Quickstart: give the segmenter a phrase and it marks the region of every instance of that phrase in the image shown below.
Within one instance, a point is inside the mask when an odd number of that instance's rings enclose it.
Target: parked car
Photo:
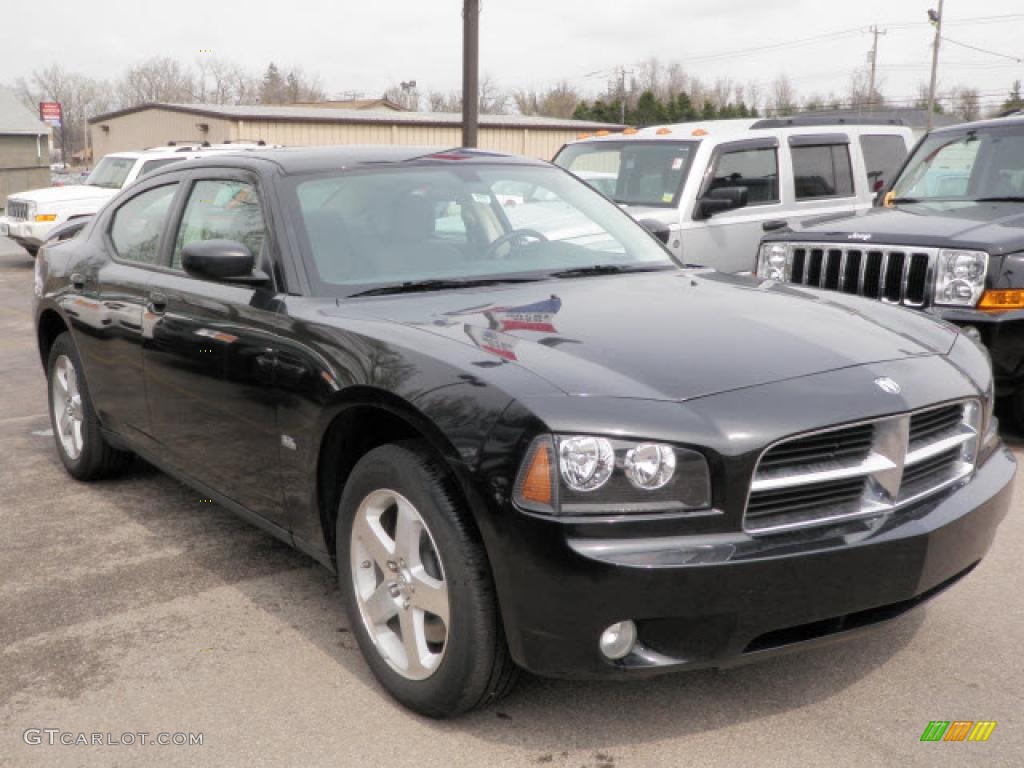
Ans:
[[[887,205],[857,214],[767,235],[760,249],[759,276],[853,294],[917,310],[956,324],[965,333],[980,340],[990,352],[995,371],[996,395],[1008,399],[1009,412],[1018,427],[1024,427],[1024,115],[935,129],[922,140],[886,193]]]
[[[711,266],[727,272],[752,272],[755,266],[755,249],[764,231],[824,215],[870,209],[876,193],[890,180],[905,158],[912,139],[911,129],[890,123],[797,117],[793,118],[728,120],[660,126],[588,137],[566,145],[553,160],[625,207],[633,217],[646,223],[683,262]]]
[[[57,451],[71,476],[89,481],[114,473],[136,454],[336,571],[353,634],[376,677],[401,703],[430,716],[453,716],[506,693],[519,666],[546,676],[624,678],[741,662],[838,637],[898,616],[964,577],[983,558],[1010,503],[1015,462],[998,437],[987,357],[974,340],[926,316],[853,297],[677,265],[654,237],[599,192],[548,163],[475,151],[340,147],[225,155],[162,168],[119,193],[75,238],[45,247],[37,264],[34,314]],[[556,199],[602,234],[581,245],[539,216],[521,230],[498,198],[512,181],[537,189],[545,206]]]
[[[212,145],[207,144],[176,145],[154,148],[136,152],[120,152],[106,155],[81,184],[67,184],[20,192],[8,197],[6,216],[0,217],[0,235],[9,237],[35,256],[51,229],[68,221],[94,214],[121,189],[146,174],[169,163],[195,158],[207,153],[219,153],[256,147],[258,144],[234,144]]]

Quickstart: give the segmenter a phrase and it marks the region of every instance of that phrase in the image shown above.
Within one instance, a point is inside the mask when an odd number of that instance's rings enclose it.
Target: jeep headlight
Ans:
[[[989,258],[987,253],[982,251],[952,250],[943,249],[939,253],[935,279],[934,298],[935,303],[941,305],[966,306],[974,307],[984,291]]]
[[[586,435],[542,435],[533,440],[517,475],[513,495],[515,503],[522,509],[556,515],[611,515],[637,513],[679,512],[708,509],[711,505],[711,490],[708,463],[700,452],[688,448],[652,441],[633,441]]]
[[[780,282],[785,282],[789,279],[790,271],[789,249],[785,243],[765,243],[760,246],[757,273],[759,278],[774,280]]]

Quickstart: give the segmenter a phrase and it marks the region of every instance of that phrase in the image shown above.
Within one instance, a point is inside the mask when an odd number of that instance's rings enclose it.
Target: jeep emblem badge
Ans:
[[[855,232],[848,235],[848,240],[868,241],[872,239],[872,234],[868,233],[863,233]]]
[[[901,386],[895,381],[888,377],[879,377],[874,380],[876,385],[884,392],[895,395],[901,393]]]

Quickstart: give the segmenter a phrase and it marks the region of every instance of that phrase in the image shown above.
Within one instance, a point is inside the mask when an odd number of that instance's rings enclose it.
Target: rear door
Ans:
[[[288,527],[281,501],[277,407],[274,380],[278,349],[279,301],[274,284],[253,285],[203,279],[185,274],[181,264],[182,249],[196,240],[226,239],[244,243],[257,258],[257,265],[265,265],[275,244],[268,227],[257,177],[240,171],[205,169],[193,171],[178,219],[172,223],[168,262],[149,284],[150,309],[158,316],[144,350],[146,381],[153,434],[161,443],[167,455],[182,471],[283,528]]]
[[[148,434],[150,427],[144,387],[142,346],[149,318],[146,312],[149,284],[164,248],[166,226],[181,188],[179,180],[171,178],[140,188],[131,196],[121,199],[99,224],[101,232],[89,242],[105,252],[95,273],[78,275],[80,286],[63,299],[63,308],[70,319],[76,343],[81,351],[92,398],[102,421],[110,428],[131,438]]]

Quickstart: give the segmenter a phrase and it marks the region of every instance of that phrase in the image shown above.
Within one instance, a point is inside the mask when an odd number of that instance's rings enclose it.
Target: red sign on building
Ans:
[[[52,126],[57,127],[61,126],[62,114],[62,107],[60,102],[39,102],[39,109],[40,119],[44,122]]]

